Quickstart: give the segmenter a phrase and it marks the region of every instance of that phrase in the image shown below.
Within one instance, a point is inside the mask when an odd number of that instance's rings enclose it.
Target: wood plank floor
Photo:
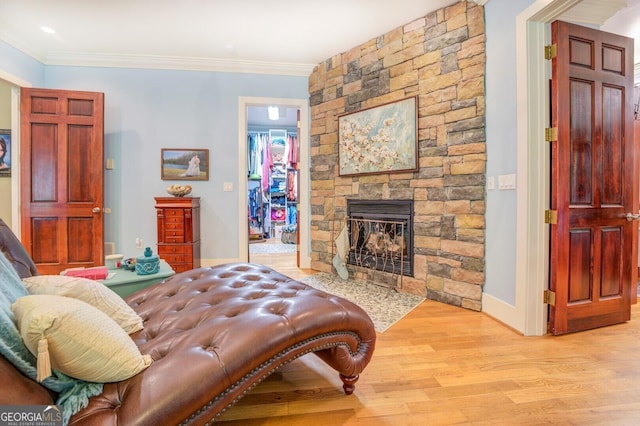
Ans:
[[[353,395],[345,396],[336,372],[310,354],[290,363],[257,387],[218,420],[230,425],[403,425],[498,424],[623,425],[640,424],[640,306],[632,306],[632,320],[628,323],[565,336],[524,337],[486,315],[431,301],[426,301],[379,337],[372,361],[362,374]],[[266,264],[297,278],[314,272],[296,270],[286,255],[251,255],[251,261]]]

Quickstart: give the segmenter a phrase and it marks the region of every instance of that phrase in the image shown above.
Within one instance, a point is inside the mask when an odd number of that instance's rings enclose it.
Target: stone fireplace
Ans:
[[[347,263],[358,267],[387,272],[396,275],[413,277],[413,200],[347,200],[347,223],[350,245]]]
[[[311,269],[330,273],[334,271],[333,261],[337,251],[336,241],[352,213],[347,211],[347,202],[353,200],[412,200],[412,226],[407,226],[406,258],[413,263],[403,267],[403,276],[375,271],[375,278],[390,284],[400,281],[397,290],[477,311],[482,309],[482,289],[485,280],[486,146],[485,123],[485,39],[483,7],[471,1],[460,1],[393,29],[318,64],[309,78],[311,129],[310,151]],[[418,95],[418,171],[364,175],[339,175],[338,116]],[[361,216],[362,220],[374,220],[365,215],[377,212],[378,206],[369,205]],[[398,242],[390,233],[383,242],[392,246]],[[363,277],[369,271],[356,271]]]

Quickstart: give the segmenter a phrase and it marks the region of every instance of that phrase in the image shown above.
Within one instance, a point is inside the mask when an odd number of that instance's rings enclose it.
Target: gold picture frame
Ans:
[[[209,149],[193,148],[189,149],[179,148],[161,148],[161,176],[162,180],[209,180]]]

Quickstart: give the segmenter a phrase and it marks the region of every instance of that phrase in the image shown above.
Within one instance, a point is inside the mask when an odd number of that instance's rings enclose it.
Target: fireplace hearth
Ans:
[[[347,264],[400,276],[413,276],[413,200],[347,200],[347,223],[350,245]]]

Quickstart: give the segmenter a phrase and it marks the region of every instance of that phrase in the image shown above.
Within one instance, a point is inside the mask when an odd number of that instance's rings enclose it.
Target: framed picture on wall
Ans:
[[[161,151],[161,178],[164,180],[209,180],[209,149],[181,149],[163,148]]]
[[[351,113],[344,114],[338,117],[339,133],[338,131],[339,176],[418,171],[417,118],[417,97],[411,97],[397,101]]]
[[[7,129],[0,129],[0,177],[11,177],[11,130]]]

